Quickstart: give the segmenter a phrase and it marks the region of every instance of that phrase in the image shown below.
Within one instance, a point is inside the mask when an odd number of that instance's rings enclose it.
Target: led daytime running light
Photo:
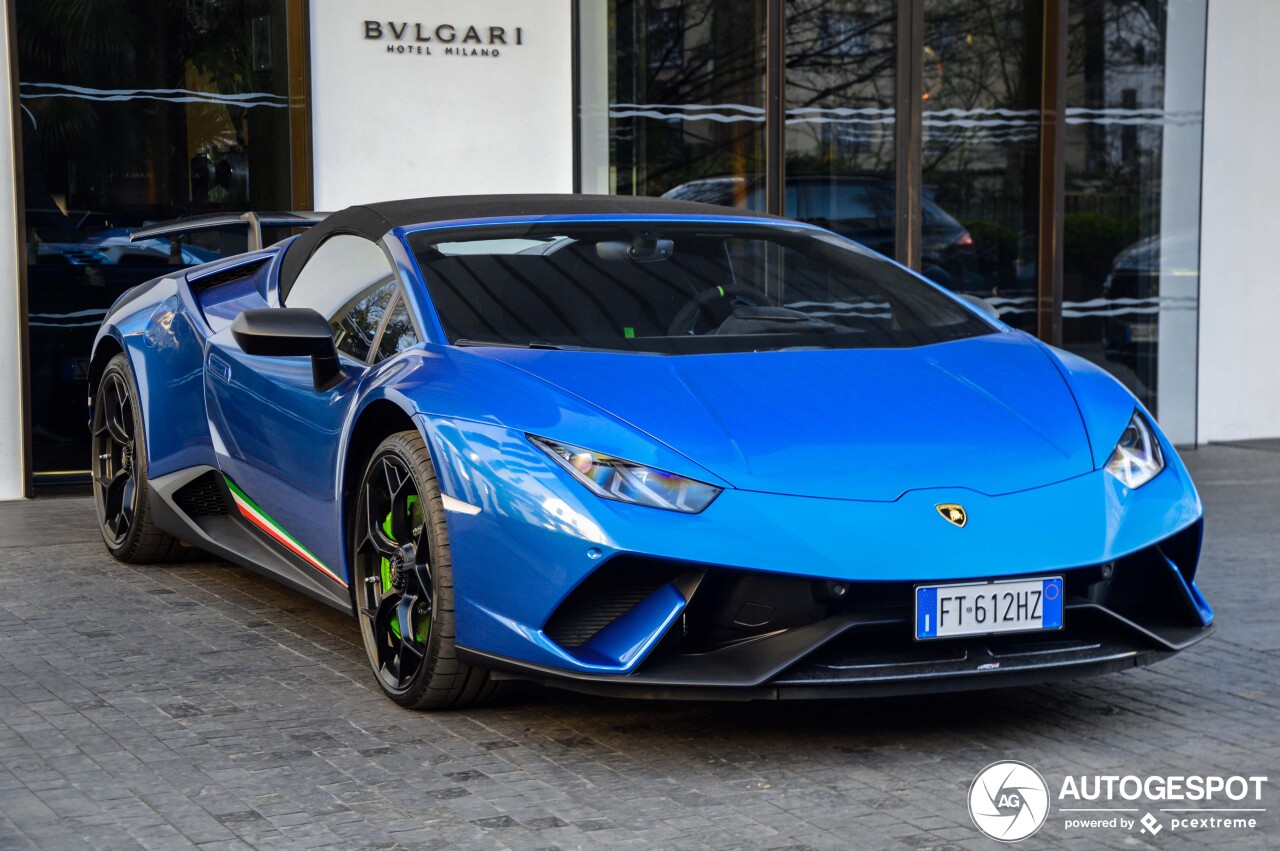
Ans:
[[[586,487],[600,497],[632,504],[691,514],[701,513],[720,493],[723,488],[579,447],[529,435],[530,441],[543,450]]]

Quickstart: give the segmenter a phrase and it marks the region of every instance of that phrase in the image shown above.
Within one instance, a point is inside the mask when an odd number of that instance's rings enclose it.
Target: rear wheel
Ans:
[[[125,563],[150,563],[184,560],[200,552],[158,528],[151,521],[151,495],[147,482],[147,462],[142,418],[137,401],[138,397],[127,358],[122,352],[109,361],[98,384],[94,399],[92,430],[92,452],[93,490],[101,534],[108,549],[115,558]]]
[[[445,515],[435,474],[425,442],[415,430],[394,434],[379,445],[365,470],[358,495],[352,537],[353,588],[362,637],[373,672],[386,695],[401,706],[416,709],[460,708],[489,699],[498,688],[485,670],[460,663],[456,656],[453,582]]]

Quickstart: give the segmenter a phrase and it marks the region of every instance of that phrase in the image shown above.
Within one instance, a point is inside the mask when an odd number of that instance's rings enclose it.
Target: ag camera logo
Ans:
[[[987,766],[974,778],[969,791],[968,804],[971,818],[980,831],[992,839],[1009,843],[1021,841],[1033,835],[1043,826],[1049,812],[1049,792],[1044,778],[1032,766],[1016,761],[1000,761]]]

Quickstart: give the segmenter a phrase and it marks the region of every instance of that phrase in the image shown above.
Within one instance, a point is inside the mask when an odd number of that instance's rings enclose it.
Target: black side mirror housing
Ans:
[[[310,357],[312,362],[313,384],[317,391],[327,391],[337,385],[343,377],[328,321],[315,310],[308,308],[269,308],[242,311],[232,323],[231,332],[240,349],[248,355],[278,357]]]

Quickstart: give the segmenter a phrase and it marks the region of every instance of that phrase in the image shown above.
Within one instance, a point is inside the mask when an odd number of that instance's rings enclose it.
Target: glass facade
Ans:
[[[924,7],[924,56],[922,142],[921,272],[950,289],[984,297],[997,307],[1004,322],[1035,333],[1037,282],[1035,263],[1038,233],[1040,138],[1040,19],[1043,0],[926,0]]]
[[[786,174],[785,211],[788,216],[827,227],[892,257],[895,252],[895,168],[897,0],[794,0],[786,6],[785,30]]]
[[[1194,443],[1200,191],[1206,0],[763,0],[717,3],[701,0],[611,0],[606,14],[580,3],[582,192],[662,195],[766,210],[766,182],[782,185],[777,212],[826,226],[915,267],[943,286],[989,300],[1006,322],[1064,346],[1112,371],[1152,409],[1175,442]],[[771,46],[764,21],[780,8],[783,24]],[[770,97],[782,97],[784,109],[769,114]],[[762,173],[769,162],[781,162],[781,173]],[[1064,14],[1066,39],[1054,35]],[[723,27],[752,29],[725,37]]]
[[[833,229],[916,268],[944,286],[990,300],[1008,323],[1048,338],[1112,371],[1150,407],[1176,442],[1195,442],[1200,190],[1206,0],[604,0],[576,3],[578,59],[577,172],[581,192],[675,196],[784,214]],[[299,0],[14,0],[24,206],[33,470],[38,484],[86,476],[85,375],[90,344],[100,318],[121,292],[169,267],[179,268],[245,249],[247,227],[130,244],[127,234],[139,225],[190,214],[305,209],[308,181],[304,3]],[[1065,38],[1055,44],[1045,17],[1059,9],[1066,16]],[[1046,326],[1044,305],[1059,304],[1060,329]]]
[[[608,41],[607,55],[589,82],[591,103],[603,118],[603,135],[583,141],[584,155],[608,161],[593,190],[613,194],[666,195],[763,210],[764,138],[764,0],[687,0],[671,3],[655,3],[644,0],[610,0],[606,3],[584,4],[580,19],[595,39]]]
[[[88,477],[89,439],[85,423],[86,371],[92,340],[102,315],[123,290],[163,273],[165,267],[179,268],[247,249],[248,228],[208,231],[192,239],[129,242],[130,229],[145,223],[210,212],[289,209],[293,196],[286,0],[125,0],[109,3],[68,0],[16,0],[16,21],[23,168],[33,470],[38,485]]]
[[[1201,140],[1203,127],[1205,0],[1169,0],[1157,4],[1126,0],[1092,0],[1072,3],[1068,52],[1063,325],[1065,347],[1107,368],[1151,408],[1174,441],[1195,443],[1197,326],[1199,262]]]

